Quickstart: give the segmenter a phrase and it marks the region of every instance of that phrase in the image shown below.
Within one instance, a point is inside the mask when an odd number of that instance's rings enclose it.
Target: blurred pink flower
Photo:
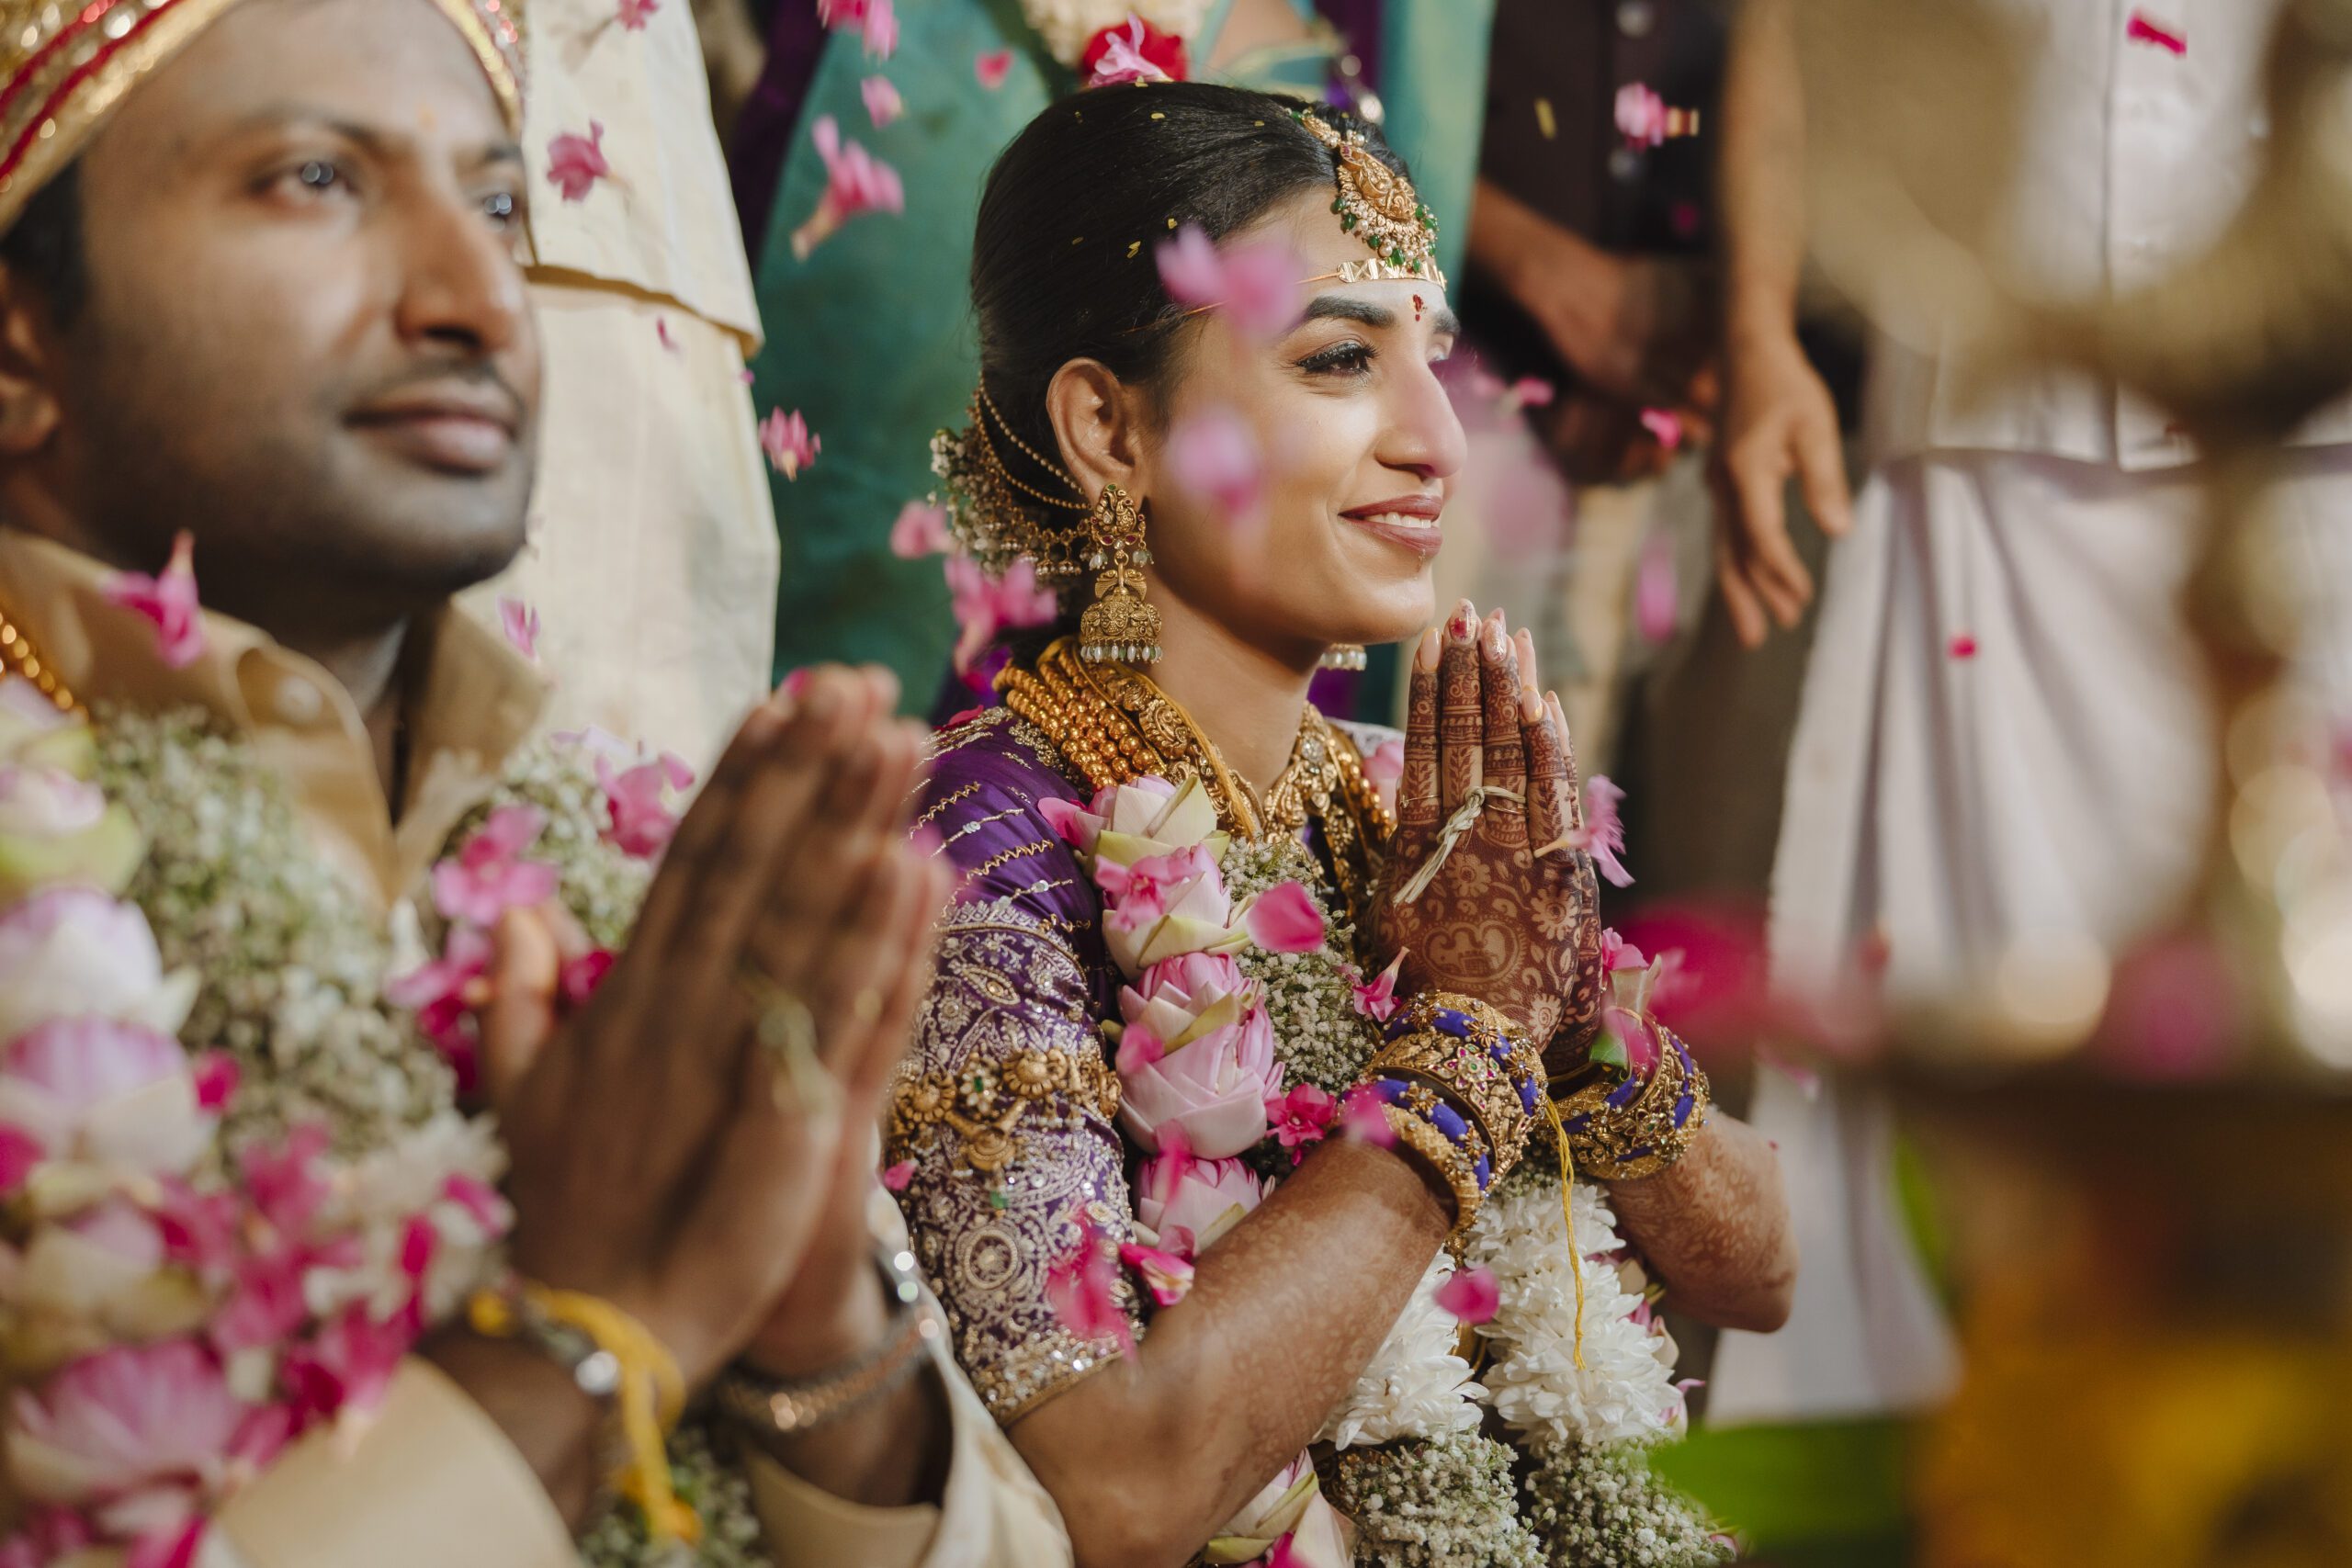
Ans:
[[[623,28],[631,31],[643,31],[647,27],[650,17],[660,9],[659,0],[618,0],[617,19]]]
[[[1146,25],[1139,17],[1130,15],[1125,28],[1107,29],[1102,50],[1084,85],[1087,88],[1169,81],[1169,73],[1142,54]]]
[[[1383,1148],[1394,1147],[1396,1135],[1386,1118],[1380,1097],[1369,1088],[1358,1087],[1349,1090],[1341,1099],[1340,1120],[1342,1135]]]
[[[1583,827],[1570,829],[1563,838],[1568,847],[1589,852],[1601,874],[1613,885],[1623,888],[1634,881],[1617,857],[1624,846],[1624,831],[1618,809],[1625,793],[1605,775],[1596,774],[1586,784],[1586,821]]]
[[[305,1426],[345,1415],[366,1416],[380,1405],[400,1364],[418,1337],[410,1313],[396,1313],[379,1322],[360,1303],[348,1307],[310,1340],[289,1351],[280,1373],[292,1393],[297,1424]]]
[[[1195,1258],[1262,1201],[1263,1188],[1260,1179],[1239,1158],[1203,1159],[1170,1149],[1145,1162],[1137,1168],[1136,1183],[1137,1221],[1156,1234],[1159,1248],[1186,1258]]]
[[[1004,85],[1013,62],[1013,51],[1009,48],[976,56],[974,66],[976,78],[984,89],[995,91]]]
[[[1115,1338],[1123,1354],[1133,1355],[1136,1348],[1131,1327],[1114,1295],[1118,1274],[1116,1250],[1090,1218],[1080,1214],[1080,1237],[1071,1252],[1048,1269],[1046,1292],[1048,1303],[1061,1325],[1084,1341]]]
[[[163,572],[153,576],[133,571],[114,572],[102,585],[102,595],[109,602],[150,620],[155,626],[159,656],[167,668],[183,669],[199,658],[205,647],[195,575],[192,567],[193,537],[184,529],[175,535],[170,558]]]
[[[566,962],[559,972],[559,993],[567,1007],[575,1009],[584,1005],[592,998],[612,969],[616,956],[610,949],[595,948]]]
[[[1548,407],[1556,400],[1556,388],[1553,383],[1533,376],[1524,376],[1510,384],[1503,395],[1509,409]]]
[[[1119,1249],[1120,1259],[1142,1277],[1157,1305],[1163,1307],[1175,1305],[1189,1292],[1195,1270],[1192,1262],[1179,1255],[1135,1243],[1124,1243]]]
[[[895,85],[887,76],[876,74],[864,78],[860,85],[861,96],[869,115],[870,123],[876,129],[886,127],[902,116],[904,109],[903,98]]]
[[[17,1037],[0,1055],[0,1122],[36,1141],[50,1158],[87,1160],[166,1176],[186,1172],[203,1155],[214,1124],[198,1101],[189,1059],[175,1039],[146,1025],[87,1016],[51,1020]]]
[[[1639,556],[1635,589],[1635,619],[1640,637],[1653,646],[1663,645],[1673,637],[1679,618],[1679,591],[1672,541],[1660,532],[1644,543]]]
[[[107,802],[102,789],[57,769],[39,766],[0,765],[0,834],[31,840],[55,840],[96,827],[106,813]]]
[[[1325,942],[1325,919],[1322,912],[1303,885],[1294,880],[1272,886],[1252,902],[1243,919],[1251,940],[1264,951],[1274,953],[1304,953],[1317,951]]]
[[[1401,739],[1392,738],[1383,741],[1363,759],[1363,768],[1365,778],[1374,788],[1385,807],[1391,812],[1395,811],[1396,791],[1401,780],[1404,758],[1404,747]]]
[[[799,472],[812,464],[821,450],[821,438],[811,434],[799,410],[787,413],[775,408],[761,422],[757,432],[759,442],[772,467],[788,480],[796,480]]]
[[[1039,814],[1058,837],[1068,843],[1082,851],[1091,850],[1095,837],[1103,828],[1103,818],[1088,811],[1077,802],[1058,797],[1047,797],[1038,803]]]
[[[790,244],[795,258],[802,260],[849,219],[869,211],[903,212],[904,188],[898,172],[854,141],[843,142],[836,120],[825,115],[812,123],[811,135],[828,172],[828,185],[814,215],[792,233]]]
[[[1604,928],[1602,934],[1602,964],[1605,974],[1623,969],[1642,969],[1648,965],[1641,950],[1625,942],[1613,928]]]
[[[1615,127],[1630,145],[1656,147],[1668,138],[1668,109],[1661,96],[1645,84],[1629,83],[1620,87],[1614,100]]]
[[[1639,416],[1640,423],[1663,450],[1668,453],[1678,450],[1684,438],[1683,422],[1679,414],[1668,409],[1651,407],[1641,410]]]
[[[469,921],[488,929],[508,909],[535,908],[555,895],[560,878],[556,865],[520,858],[545,828],[546,813],[537,807],[509,804],[492,812],[481,829],[469,838],[458,855],[435,864],[430,878],[435,908],[446,919]]]
[[[1037,582],[1033,563],[1025,558],[1013,561],[1001,577],[989,577],[975,559],[954,554],[944,558],[944,570],[960,634],[953,657],[957,671],[965,671],[1002,629],[1049,625],[1060,612],[1054,592]]]
[[[1182,893],[1210,876],[1218,876],[1216,861],[1204,845],[1195,845],[1124,864],[1107,858],[1097,858],[1091,874],[1106,897],[1105,921],[1122,932],[1134,932],[1161,919],[1182,900]],[[1194,905],[1202,919],[1222,921],[1222,916]]]
[[[70,1364],[37,1389],[18,1389],[12,1397],[11,1475],[24,1495],[39,1503],[98,1506],[100,1518],[151,1516],[153,1504],[178,1499],[184,1514],[201,1490],[220,1485],[234,1461],[254,1456],[254,1436],[247,1431],[254,1411],[232,1394],[220,1359],[193,1339],[178,1338],[150,1345],[112,1347]]]
[[[604,129],[599,121],[591,120],[588,137],[569,132],[557,134],[549,142],[549,166],[546,177],[558,188],[566,202],[583,200],[598,179],[609,176],[612,168],[601,147]]]
[[[98,1015],[142,1023],[163,1032],[177,1032],[194,993],[193,975],[164,976],[154,939],[143,915],[134,903],[119,902],[93,888],[71,885],[48,888],[0,911],[0,1042],[53,1018]]]
[[[1487,1323],[1496,1315],[1499,1305],[1499,1285],[1491,1270],[1483,1267],[1453,1273],[1434,1293],[1434,1302],[1440,1308],[1463,1322],[1473,1325]]]
[[[821,24],[833,30],[858,30],[866,54],[871,58],[887,59],[895,51],[899,35],[891,0],[818,0],[818,17]]]
[[[1338,1103],[1329,1093],[1310,1084],[1295,1085],[1285,1095],[1269,1099],[1266,1107],[1278,1144],[1290,1153],[1293,1167],[1300,1163],[1306,1149],[1324,1140],[1338,1114]]]
[[[392,1005],[413,1010],[418,1029],[440,1049],[457,1070],[462,1086],[470,1087],[477,1066],[471,1023],[472,1010],[487,998],[486,974],[494,951],[490,935],[478,928],[460,924],[450,929],[443,955],[386,982],[383,995]]]
[[[650,859],[663,852],[674,833],[682,814],[670,804],[670,792],[690,790],[695,781],[695,772],[674,754],[668,751],[618,772],[603,755],[596,758],[596,774],[604,795],[608,821],[601,836],[632,858]]]
[[[541,627],[537,612],[520,598],[501,595],[496,602],[503,632],[509,643],[526,659],[537,662],[536,639]]]
[[[919,500],[906,502],[894,524],[888,539],[892,554],[899,558],[914,559],[948,551],[951,543],[945,509]]]
[[[1156,249],[1156,260],[1163,287],[1173,301],[1195,310],[1226,309],[1238,333],[1263,342],[1285,332],[1298,317],[1300,281],[1306,267],[1292,246],[1278,240],[1253,240],[1218,247],[1198,225],[1186,224]]]
[[[19,1188],[46,1153],[38,1138],[23,1129],[13,1125],[0,1124],[0,1196],[11,1195]]]

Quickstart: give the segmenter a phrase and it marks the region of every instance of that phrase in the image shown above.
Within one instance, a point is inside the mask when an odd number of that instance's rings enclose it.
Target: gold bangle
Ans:
[[[1580,1087],[1567,1098],[1554,1101],[1578,1166],[1600,1180],[1632,1180],[1657,1174],[1682,1158],[1705,1123],[1711,1102],[1709,1081],[1679,1038],[1651,1021],[1661,1045],[1657,1067],[1632,1099],[1620,1106],[1610,1103],[1626,1086],[1601,1079]]]
[[[1409,1151],[1437,1175],[1454,1194],[1456,1212],[1453,1232],[1457,1236],[1468,1229],[1483,1201],[1470,1159],[1432,1125],[1399,1105],[1383,1105],[1383,1113],[1400,1151]]]
[[[1411,998],[1386,1028],[1386,1042],[1367,1068],[1369,1076],[1398,1076],[1430,1082],[1447,1094],[1482,1132],[1492,1160],[1489,1185],[1508,1174],[1522,1156],[1529,1138],[1542,1079],[1540,1059],[1496,1009],[1475,998],[1444,992],[1423,992]]]

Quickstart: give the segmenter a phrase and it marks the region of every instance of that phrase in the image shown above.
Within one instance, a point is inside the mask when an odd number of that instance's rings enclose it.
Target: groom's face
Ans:
[[[0,429],[0,464],[14,508],[26,484],[106,554],[152,563],[178,527],[193,530],[208,603],[266,626],[410,612],[496,571],[521,546],[540,374],[537,342],[515,253],[524,216],[524,165],[476,56],[431,0],[246,0],[135,89],[78,161],[83,296],[62,313],[9,291],[9,344],[28,350],[32,387]],[[28,395],[44,417],[23,418]]]

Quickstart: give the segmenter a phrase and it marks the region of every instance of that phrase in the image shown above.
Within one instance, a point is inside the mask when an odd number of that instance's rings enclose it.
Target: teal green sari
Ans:
[[[824,660],[881,662],[899,674],[910,711],[927,708],[944,675],[956,633],[938,559],[898,560],[888,550],[889,527],[904,504],[933,491],[928,439],[937,427],[959,424],[978,372],[967,300],[968,249],[983,180],[998,152],[1046,105],[1077,85],[1025,24],[1017,0],[901,0],[899,50],[886,66],[866,62],[854,32],[826,40],[775,203],[757,283],[767,345],[752,364],[757,406],[800,411],[823,445],[820,458],[795,481],[771,476],[783,553],[776,634],[776,673]],[[1414,164],[1417,186],[1440,219],[1444,266],[1457,266],[1476,157],[1490,0],[1389,0],[1384,37],[1384,96],[1391,141]],[[806,129],[825,114],[902,175],[906,213],[854,218],[803,261],[792,257],[788,236],[815,209],[827,180]],[[1257,51],[1219,79],[1321,97],[1331,51],[1320,45]],[[876,130],[862,103],[860,82],[876,72],[890,76],[907,105],[903,118]],[[977,57],[1010,49],[1013,66],[999,89],[981,88],[973,71]],[[1218,0],[1193,55],[1207,58],[1231,0]]]

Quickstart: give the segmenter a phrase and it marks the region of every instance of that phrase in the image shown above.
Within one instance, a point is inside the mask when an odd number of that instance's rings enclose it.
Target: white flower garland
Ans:
[[[1474,1380],[1471,1365],[1455,1352],[1460,1341],[1460,1321],[1435,1303],[1436,1291],[1453,1274],[1453,1261],[1442,1254],[1432,1262],[1363,1373],[1315,1439],[1340,1449],[1382,1444],[1407,1438],[1428,1438],[1476,1430],[1481,1420],[1478,1405],[1488,1392]]]

